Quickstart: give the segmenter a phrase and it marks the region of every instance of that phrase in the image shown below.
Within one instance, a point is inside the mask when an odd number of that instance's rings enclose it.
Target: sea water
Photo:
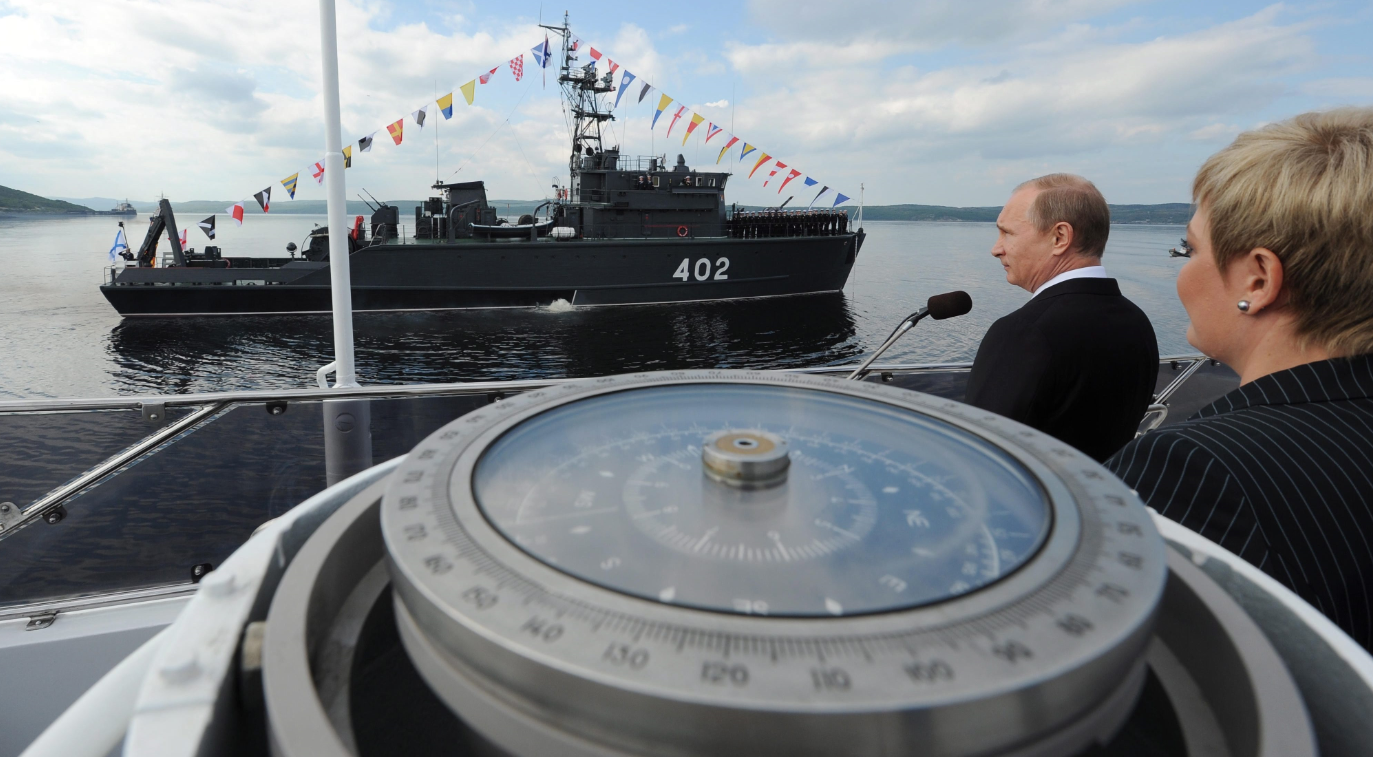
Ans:
[[[957,288],[970,292],[974,305],[971,314],[946,321],[923,321],[891,349],[881,362],[971,361],[988,325],[1027,302],[1029,294],[1006,283],[1001,265],[989,254],[997,233],[992,223],[866,222],[868,236],[843,294],[679,305],[515,309],[354,315],[358,377],[363,384],[412,383],[600,375],[647,370],[706,368],[778,368],[853,363],[881,342],[901,318],[923,305],[928,296]],[[98,292],[119,219],[129,228],[129,244],[137,249],[147,228],[146,215],[131,219],[88,217],[53,219],[0,219],[0,397],[76,397],[314,386],[315,369],[332,360],[332,327],[329,315],[121,318]],[[1113,225],[1103,264],[1153,322],[1162,355],[1193,352],[1184,337],[1187,320],[1173,287],[1181,262],[1165,252],[1184,234],[1181,226]],[[218,241],[225,255],[283,256],[287,242],[301,242],[323,215],[251,215],[240,228],[221,215]],[[181,218],[196,249],[207,243],[191,218]]]

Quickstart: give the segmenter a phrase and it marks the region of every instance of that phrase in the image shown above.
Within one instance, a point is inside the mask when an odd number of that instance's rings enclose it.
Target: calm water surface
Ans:
[[[971,360],[989,324],[1028,301],[1029,294],[1005,283],[1001,266],[988,254],[997,234],[992,223],[867,222],[868,237],[843,295],[686,305],[591,308],[559,313],[535,309],[355,315],[358,373],[363,384],[437,382],[540,377],[572,377],[644,370],[695,368],[773,368],[851,363],[881,342],[900,318],[921,306],[929,295],[960,288],[972,294],[974,310],[960,319],[923,322],[892,349],[883,361],[924,362]],[[313,386],[315,369],[333,358],[329,316],[190,317],[121,319],[98,292],[117,218],[0,219],[0,397],[65,397]],[[1150,314],[1163,354],[1193,352],[1185,340],[1186,316],[1175,296],[1174,281],[1180,262],[1165,253],[1183,234],[1182,226],[1114,226],[1104,260],[1108,272],[1119,279],[1125,294]],[[251,216],[244,227],[220,230],[225,254],[278,255],[288,241],[299,242],[324,216]],[[127,222],[135,248],[141,241],[146,215]]]

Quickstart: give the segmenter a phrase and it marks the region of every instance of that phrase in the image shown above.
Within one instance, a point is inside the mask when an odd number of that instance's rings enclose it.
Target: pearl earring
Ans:
[[[1247,300],[1242,300],[1237,303],[1238,309],[1243,313],[1248,313],[1252,304]]]

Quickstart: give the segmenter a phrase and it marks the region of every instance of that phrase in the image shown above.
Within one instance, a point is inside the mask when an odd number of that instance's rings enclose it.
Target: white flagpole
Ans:
[[[355,371],[348,242],[345,216],[346,212],[344,161],[342,151],[335,0],[320,0],[320,21],[323,81],[324,116],[326,135],[326,152],[324,158],[330,252],[330,263],[335,359],[336,387],[359,387]]]

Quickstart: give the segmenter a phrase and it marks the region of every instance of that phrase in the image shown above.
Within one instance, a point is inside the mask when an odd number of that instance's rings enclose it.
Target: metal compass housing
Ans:
[[[530,392],[454,421],[416,447],[389,486],[381,511],[402,639],[430,687],[473,726],[513,754],[1068,754],[1109,736],[1125,717],[1142,683],[1144,650],[1165,579],[1164,547],[1142,505],[1122,484],[1076,450],[1019,424],[957,403],[877,385],[790,374],[708,371],[612,377]]]

